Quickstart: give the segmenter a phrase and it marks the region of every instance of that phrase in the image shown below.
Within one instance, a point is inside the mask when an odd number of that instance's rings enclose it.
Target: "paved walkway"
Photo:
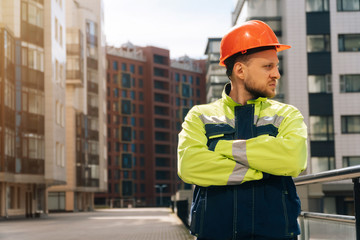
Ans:
[[[17,219],[0,221],[0,239],[3,240],[102,240],[108,239],[117,240],[191,240],[195,239],[190,235],[185,227],[175,214],[171,213],[170,209],[164,208],[135,208],[133,209],[119,209],[99,210],[92,212],[68,213],[48,214],[50,215],[36,219]]]

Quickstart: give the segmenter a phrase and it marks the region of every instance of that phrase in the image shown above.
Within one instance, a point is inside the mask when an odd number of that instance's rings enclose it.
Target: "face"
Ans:
[[[276,92],[277,80],[280,79],[280,74],[278,68],[279,61],[278,59],[276,50],[271,49],[259,52],[249,55],[248,61],[244,63],[240,63],[242,68],[242,76],[245,92],[253,99],[260,97],[264,97],[271,98],[275,96]]]

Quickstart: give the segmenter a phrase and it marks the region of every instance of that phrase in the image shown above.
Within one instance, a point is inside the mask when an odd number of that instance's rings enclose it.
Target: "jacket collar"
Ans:
[[[231,84],[229,81],[224,87],[224,91],[223,89],[222,96],[223,102],[227,105],[231,107],[240,106],[241,106],[241,104],[236,102],[229,96],[231,89]],[[254,104],[266,101],[268,99],[264,97],[258,97],[260,98],[248,100],[247,103],[248,104]]]

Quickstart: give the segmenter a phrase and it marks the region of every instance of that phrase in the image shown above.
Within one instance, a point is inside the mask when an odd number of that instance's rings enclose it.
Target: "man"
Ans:
[[[280,44],[271,28],[263,22],[254,20],[232,29],[221,41],[220,65],[226,66],[230,83],[226,84],[221,99],[209,104],[194,106],[188,113],[182,126],[183,128],[179,135],[178,156],[178,173],[182,180],[190,184],[195,184],[191,214],[190,231],[201,240],[225,240],[296,239],[300,232],[297,220],[300,210],[300,203],[292,178],[298,176],[307,166],[307,130],[301,114],[295,107],[268,99],[275,96],[277,82],[280,77],[277,52],[290,48],[290,46]]]

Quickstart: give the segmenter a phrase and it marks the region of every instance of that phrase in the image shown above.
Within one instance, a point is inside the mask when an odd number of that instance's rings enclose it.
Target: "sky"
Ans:
[[[207,41],[209,37],[222,37],[231,27],[231,14],[234,9],[236,0],[104,0],[104,17],[106,41],[108,45],[119,47],[123,44],[129,41],[133,44],[139,46],[154,46],[170,50],[170,58],[174,59],[186,55],[194,59],[205,58],[205,52]]]

